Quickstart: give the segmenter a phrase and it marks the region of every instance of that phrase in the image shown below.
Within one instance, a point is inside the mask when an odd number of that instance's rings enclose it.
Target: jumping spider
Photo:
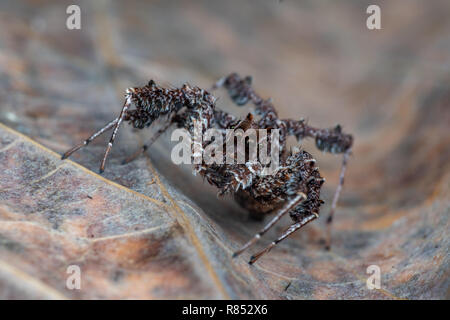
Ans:
[[[107,131],[114,129],[100,166],[100,174],[104,171],[105,163],[122,121],[128,122],[138,129],[148,127],[157,119],[165,115],[167,119],[163,127],[141,148],[123,163],[127,163],[139,156],[164,132],[173,124],[186,129],[192,134],[195,121],[200,121],[203,132],[210,128],[221,130],[239,128],[277,129],[280,133],[279,141],[280,165],[272,175],[261,175],[264,168],[253,163],[237,164],[208,165],[204,162],[194,165],[194,172],[200,173],[209,183],[218,187],[220,194],[233,194],[237,202],[252,214],[262,216],[275,212],[274,218],[248,242],[235,252],[233,257],[237,256],[252,245],[288,212],[294,223],[283,234],[264,249],[252,257],[249,261],[250,265],[281,241],[308,223],[318,218],[320,207],[323,202],[320,198],[320,190],[325,180],[322,178],[311,154],[305,151],[287,152],[286,143],[287,136],[294,136],[299,140],[309,137],[314,138],[317,149],[328,152],[344,154],[339,183],[334,196],[327,221],[328,229],[328,249],[330,241],[330,228],[336,206],[344,181],[344,175],[348,158],[350,154],[353,141],[352,135],[343,133],[339,125],[332,128],[322,129],[311,127],[304,120],[280,119],[270,99],[264,100],[252,89],[250,77],[241,78],[238,74],[233,73],[214,84],[210,91],[223,87],[227,90],[231,98],[240,107],[251,101],[255,106],[255,113],[259,118],[254,120],[251,113],[242,121],[227,112],[216,109],[214,96],[206,90],[186,84],[179,88],[161,88],[151,80],[146,86],[126,89],[124,104],[120,115],[85,141],[64,153],[63,160]],[[206,147],[209,142],[203,142],[202,149]]]

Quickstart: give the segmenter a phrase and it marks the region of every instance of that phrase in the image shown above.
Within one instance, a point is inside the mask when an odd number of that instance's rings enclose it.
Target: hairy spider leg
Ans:
[[[287,213],[293,208],[301,202],[307,199],[307,197],[304,193],[300,193],[295,197],[289,201],[282,207],[274,218],[249,241],[233,254],[233,258],[238,256],[248,248],[256,243],[261,237],[263,235],[271,228]]]
[[[117,117],[117,122],[115,123],[112,135],[109,142],[102,161],[100,167],[99,172],[103,174],[108,155],[113,145],[116,135],[126,113],[126,112],[131,104],[131,99],[129,96],[125,101],[124,105],[118,118]]]
[[[255,262],[262,256],[269,251],[280,242],[305,225],[314,220],[318,218],[320,216],[316,213],[314,212],[309,215],[305,216],[302,220],[293,224],[278,238],[265,248],[250,258],[249,264],[253,264]]]
[[[260,97],[254,90],[251,85],[252,81],[252,77],[248,76],[241,78],[237,73],[233,73],[229,75],[218,80],[211,88],[211,90],[220,89],[218,88],[224,87],[227,89],[230,96],[233,101],[236,105],[241,106],[245,105],[248,101],[252,101],[256,108],[256,112],[260,115],[266,117],[273,118],[277,118],[277,113],[270,99],[265,100]]]
[[[64,153],[61,158],[63,160],[67,158],[75,152],[83,147],[87,145],[101,135],[109,130],[113,128],[113,126],[117,123],[118,119],[119,118],[116,118],[104,127],[98,131],[96,132],[87,139],[82,142]]]
[[[160,129],[150,138],[148,142],[147,142],[141,147],[133,154],[131,155],[122,162],[122,165],[128,164],[136,159],[146,151],[163,133],[173,124],[170,120],[164,127]]]
[[[343,153],[343,157],[339,180],[332,202],[330,212],[326,221],[327,225],[327,232],[325,249],[329,250],[331,246],[331,229],[333,218],[344,182],[345,173],[349,157],[351,153],[351,149],[353,141],[353,137],[351,135],[343,133],[339,125],[334,128],[328,129],[321,129],[310,126],[303,120],[296,121],[296,120],[287,119],[282,121],[284,122],[288,131],[289,135],[295,136],[298,140],[306,138],[316,138],[316,147],[320,150],[333,153]],[[340,144],[332,141],[338,136],[341,140]]]
[[[340,173],[339,182],[334,195],[330,211],[328,217],[326,221],[327,225],[327,232],[326,249],[329,250],[331,246],[331,226],[333,219],[333,218],[337,204],[344,182],[344,178],[347,165],[348,159],[351,153],[351,149],[349,149],[344,153],[343,157],[341,169]]]

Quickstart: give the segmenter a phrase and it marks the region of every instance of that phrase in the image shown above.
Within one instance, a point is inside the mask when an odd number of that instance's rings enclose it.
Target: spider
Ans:
[[[265,248],[251,257],[248,264],[252,264],[280,242],[307,224],[319,217],[320,207],[324,202],[320,198],[320,191],[325,179],[321,177],[316,161],[311,154],[304,150],[287,151],[286,140],[288,136],[294,136],[299,141],[305,138],[314,138],[316,147],[322,151],[337,154],[343,154],[339,183],[335,192],[327,222],[327,250],[330,244],[330,229],[337,203],[344,181],[344,176],[353,141],[352,135],[344,133],[340,125],[331,128],[321,129],[310,126],[305,120],[283,119],[279,118],[271,99],[264,100],[253,90],[251,83],[253,79],[249,76],[242,78],[234,72],[216,82],[209,91],[185,84],[180,88],[169,88],[159,87],[152,79],[146,86],[129,88],[125,92],[125,101],[119,116],[81,143],[62,155],[63,160],[107,131],[112,129],[113,131],[100,166],[100,174],[104,171],[106,160],[112,147],[119,128],[123,121],[128,122],[135,128],[142,129],[150,126],[156,119],[167,116],[162,127],[148,142],[122,163],[128,163],[146,151],[155,140],[173,124],[180,128],[185,128],[192,134],[194,130],[194,122],[199,121],[203,132],[211,128],[221,130],[241,128],[245,131],[250,127],[269,130],[278,129],[280,164],[272,175],[262,175],[263,166],[248,162],[244,164],[207,164],[203,162],[194,165],[194,173],[198,173],[211,184],[219,188],[219,194],[232,194],[237,202],[254,217],[263,217],[269,214],[274,214],[273,218],[250,240],[234,253],[234,258],[253,245],[287,213],[294,223]],[[225,88],[236,105],[243,106],[250,102],[254,103],[254,112],[257,118],[251,113],[243,120],[224,111],[215,108],[216,98],[209,92],[220,88]],[[209,142],[201,142],[203,150]]]

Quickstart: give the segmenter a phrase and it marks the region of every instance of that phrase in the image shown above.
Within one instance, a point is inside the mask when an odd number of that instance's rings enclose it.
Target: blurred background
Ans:
[[[448,232],[450,136],[450,2],[445,0],[349,1],[276,1],[37,1],[1,1],[0,7],[0,122],[59,154],[83,139],[120,113],[124,91],[127,87],[145,85],[150,78],[162,85],[179,86],[187,82],[207,89],[219,78],[232,72],[253,76],[253,86],[263,98],[271,97],[282,118],[303,118],[316,127],[330,127],[339,124],[356,139],[335,221],[332,252],[323,251],[324,222],[338,179],[341,156],[320,153],[309,140],[301,144],[317,159],[326,182],[322,197],[326,203],[320,220],[284,242],[252,269],[246,265],[246,258],[231,261],[230,253],[262,227],[261,223],[247,221],[245,213],[229,199],[216,199],[215,190],[190,173],[190,169],[177,167],[170,162],[170,134],[166,134],[147,152],[156,172],[149,171],[145,156],[125,167],[119,164],[157,129],[135,132],[124,125],[114,146],[104,177],[133,190],[167,200],[157,184],[149,184],[157,173],[173,198],[190,204],[187,220],[211,262],[208,268],[214,279],[170,290],[159,284],[152,284],[156,289],[125,290],[126,282],[136,281],[146,268],[137,271],[114,260],[126,280],[123,284],[101,282],[105,274],[93,272],[88,280],[90,291],[66,292],[59,280],[45,277],[45,269],[36,269],[36,261],[3,247],[0,236],[0,257],[70,298],[174,298],[185,297],[314,299],[319,298],[337,299],[448,298],[449,280]],[[73,156],[72,160],[96,172],[107,140],[106,136]],[[19,215],[2,214],[2,221],[35,219],[33,215],[21,214],[20,199],[0,190],[0,209]],[[371,291],[365,288],[366,267],[371,264],[380,265],[383,276],[383,289]],[[366,8],[372,4],[381,7],[381,30],[368,30]],[[81,29],[68,30],[66,7],[76,3],[81,9]],[[217,92],[218,107],[239,115],[246,114],[249,109],[234,107],[223,90]],[[45,266],[63,278],[66,258]],[[0,288],[11,290],[9,296],[27,296],[13,290],[16,282],[0,281]],[[261,245],[268,244],[290,221],[286,221],[267,235]],[[81,242],[66,229],[55,229],[63,235]],[[20,232],[0,228],[6,238]],[[93,253],[91,258],[100,266],[105,262]],[[85,230],[93,223],[86,213]],[[38,247],[28,253],[37,255]]]

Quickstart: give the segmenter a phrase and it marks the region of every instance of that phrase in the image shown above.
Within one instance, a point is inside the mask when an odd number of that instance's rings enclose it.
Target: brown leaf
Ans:
[[[175,8],[163,3],[114,3],[107,7],[98,2],[82,3],[82,30],[65,29],[65,3],[38,3],[39,9],[23,11],[19,5],[4,6],[0,21],[0,69],[2,73],[0,95],[0,298],[134,298],[143,299],[194,298],[347,299],[448,298],[449,278],[449,236],[450,122],[449,51],[441,49],[449,46],[448,1],[435,1],[424,10],[418,0],[383,4],[383,30],[371,31],[365,29],[364,6],[351,2],[337,4],[284,2],[254,5],[230,2],[193,3]],[[264,225],[251,220],[231,199],[216,199],[216,190],[190,174],[190,169],[171,164],[169,135],[164,136],[142,157],[124,167],[119,163],[138,148],[156,129],[136,133],[123,126],[102,176],[96,174],[105,145],[105,137],[74,154],[71,160],[61,161],[59,155],[118,114],[125,88],[145,84],[151,77],[159,83],[179,85],[185,81],[207,88],[216,79],[233,71],[253,76],[254,87],[265,97],[271,97],[283,118],[307,118],[312,125],[329,127],[338,122],[355,135],[355,144],[334,226],[332,251],[323,249],[324,221],[338,177],[340,158],[319,153],[309,141],[301,145],[315,156],[326,180],[323,197],[326,203],[320,219],[283,242],[251,267],[247,263],[250,254],[270,242],[290,223],[286,219],[262,238],[258,245],[234,260],[230,255]],[[368,290],[366,268],[375,264],[381,268],[381,290]],[[69,290],[66,286],[69,265],[81,267],[81,290]],[[223,92],[218,92],[220,108],[245,116],[249,108],[234,108]]]

